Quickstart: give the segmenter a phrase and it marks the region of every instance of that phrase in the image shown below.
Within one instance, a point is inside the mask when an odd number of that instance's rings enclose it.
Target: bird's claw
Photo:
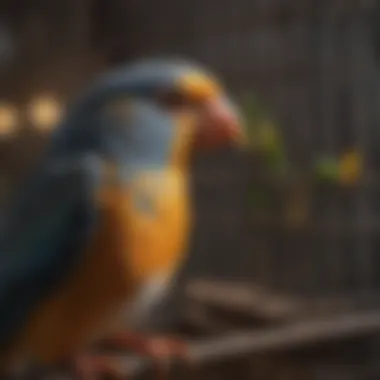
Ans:
[[[141,356],[151,360],[155,371],[159,376],[161,378],[165,378],[169,373],[172,365],[176,363],[184,364],[189,369],[193,369],[193,366],[191,362],[187,343],[179,339],[168,337],[149,337],[133,336],[128,334],[124,335],[121,334],[108,341],[108,345],[111,346],[127,349]]]
[[[150,358],[157,369],[165,372],[169,371],[170,365],[175,361],[180,361],[184,363],[189,362],[188,349],[186,343],[172,339],[168,338],[153,338],[151,339],[147,339],[145,345],[141,346],[140,355],[145,356]]]

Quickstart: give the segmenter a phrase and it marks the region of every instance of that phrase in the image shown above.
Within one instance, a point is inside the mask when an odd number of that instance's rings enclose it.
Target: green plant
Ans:
[[[287,158],[282,134],[279,126],[273,115],[268,110],[253,94],[246,94],[241,101],[247,133],[251,149],[260,154],[264,159],[265,164],[272,175],[284,175],[289,166]]]

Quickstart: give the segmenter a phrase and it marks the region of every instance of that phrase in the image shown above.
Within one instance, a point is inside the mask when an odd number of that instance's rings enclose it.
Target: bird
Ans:
[[[166,343],[168,350],[184,352],[184,345],[163,337],[141,337],[139,332],[155,317],[152,311],[168,292],[173,279],[186,258],[193,222],[189,185],[191,158],[197,154],[205,154],[225,146],[243,146],[245,137],[241,117],[220,80],[199,64],[168,58],[151,58],[122,65],[101,75],[72,102],[64,118],[53,133],[43,156],[14,200],[0,231],[0,369],[3,374],[19,374],[36,365],[53,366],[71,360],[82,378],[90,380],[97,369],[110,370],[113,361],[88,352],[88,347],[102,340],[126,347],[135,345],[148,354]]]

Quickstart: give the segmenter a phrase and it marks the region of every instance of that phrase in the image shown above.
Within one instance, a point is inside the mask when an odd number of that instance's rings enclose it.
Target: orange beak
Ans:
[[[197,132],[195,138],[195,143],[196,147],[208,149],[213,148],[217,148],[229,146],[244,146],[246,141],[240,118],[237,112],[232,105],[227,99],[220,97],[215,98],[215,97],[206,101],[203,106],[201,112]]]

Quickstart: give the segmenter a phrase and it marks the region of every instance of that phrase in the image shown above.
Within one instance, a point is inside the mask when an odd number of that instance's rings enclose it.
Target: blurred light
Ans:
[[[62,112],[62,108],[60,104],[54,97],[48,96],[40,97],[33,99],[28,108],[28,114],[30,122],[37,128],[43,131],[50,131],[59,121],[61,117]]]
[[[5,103],[0,103],[0,136],[1,138],[8,137],[12,136],[16,131],[17,129],[18,117],[16,108],[9,104]]]

